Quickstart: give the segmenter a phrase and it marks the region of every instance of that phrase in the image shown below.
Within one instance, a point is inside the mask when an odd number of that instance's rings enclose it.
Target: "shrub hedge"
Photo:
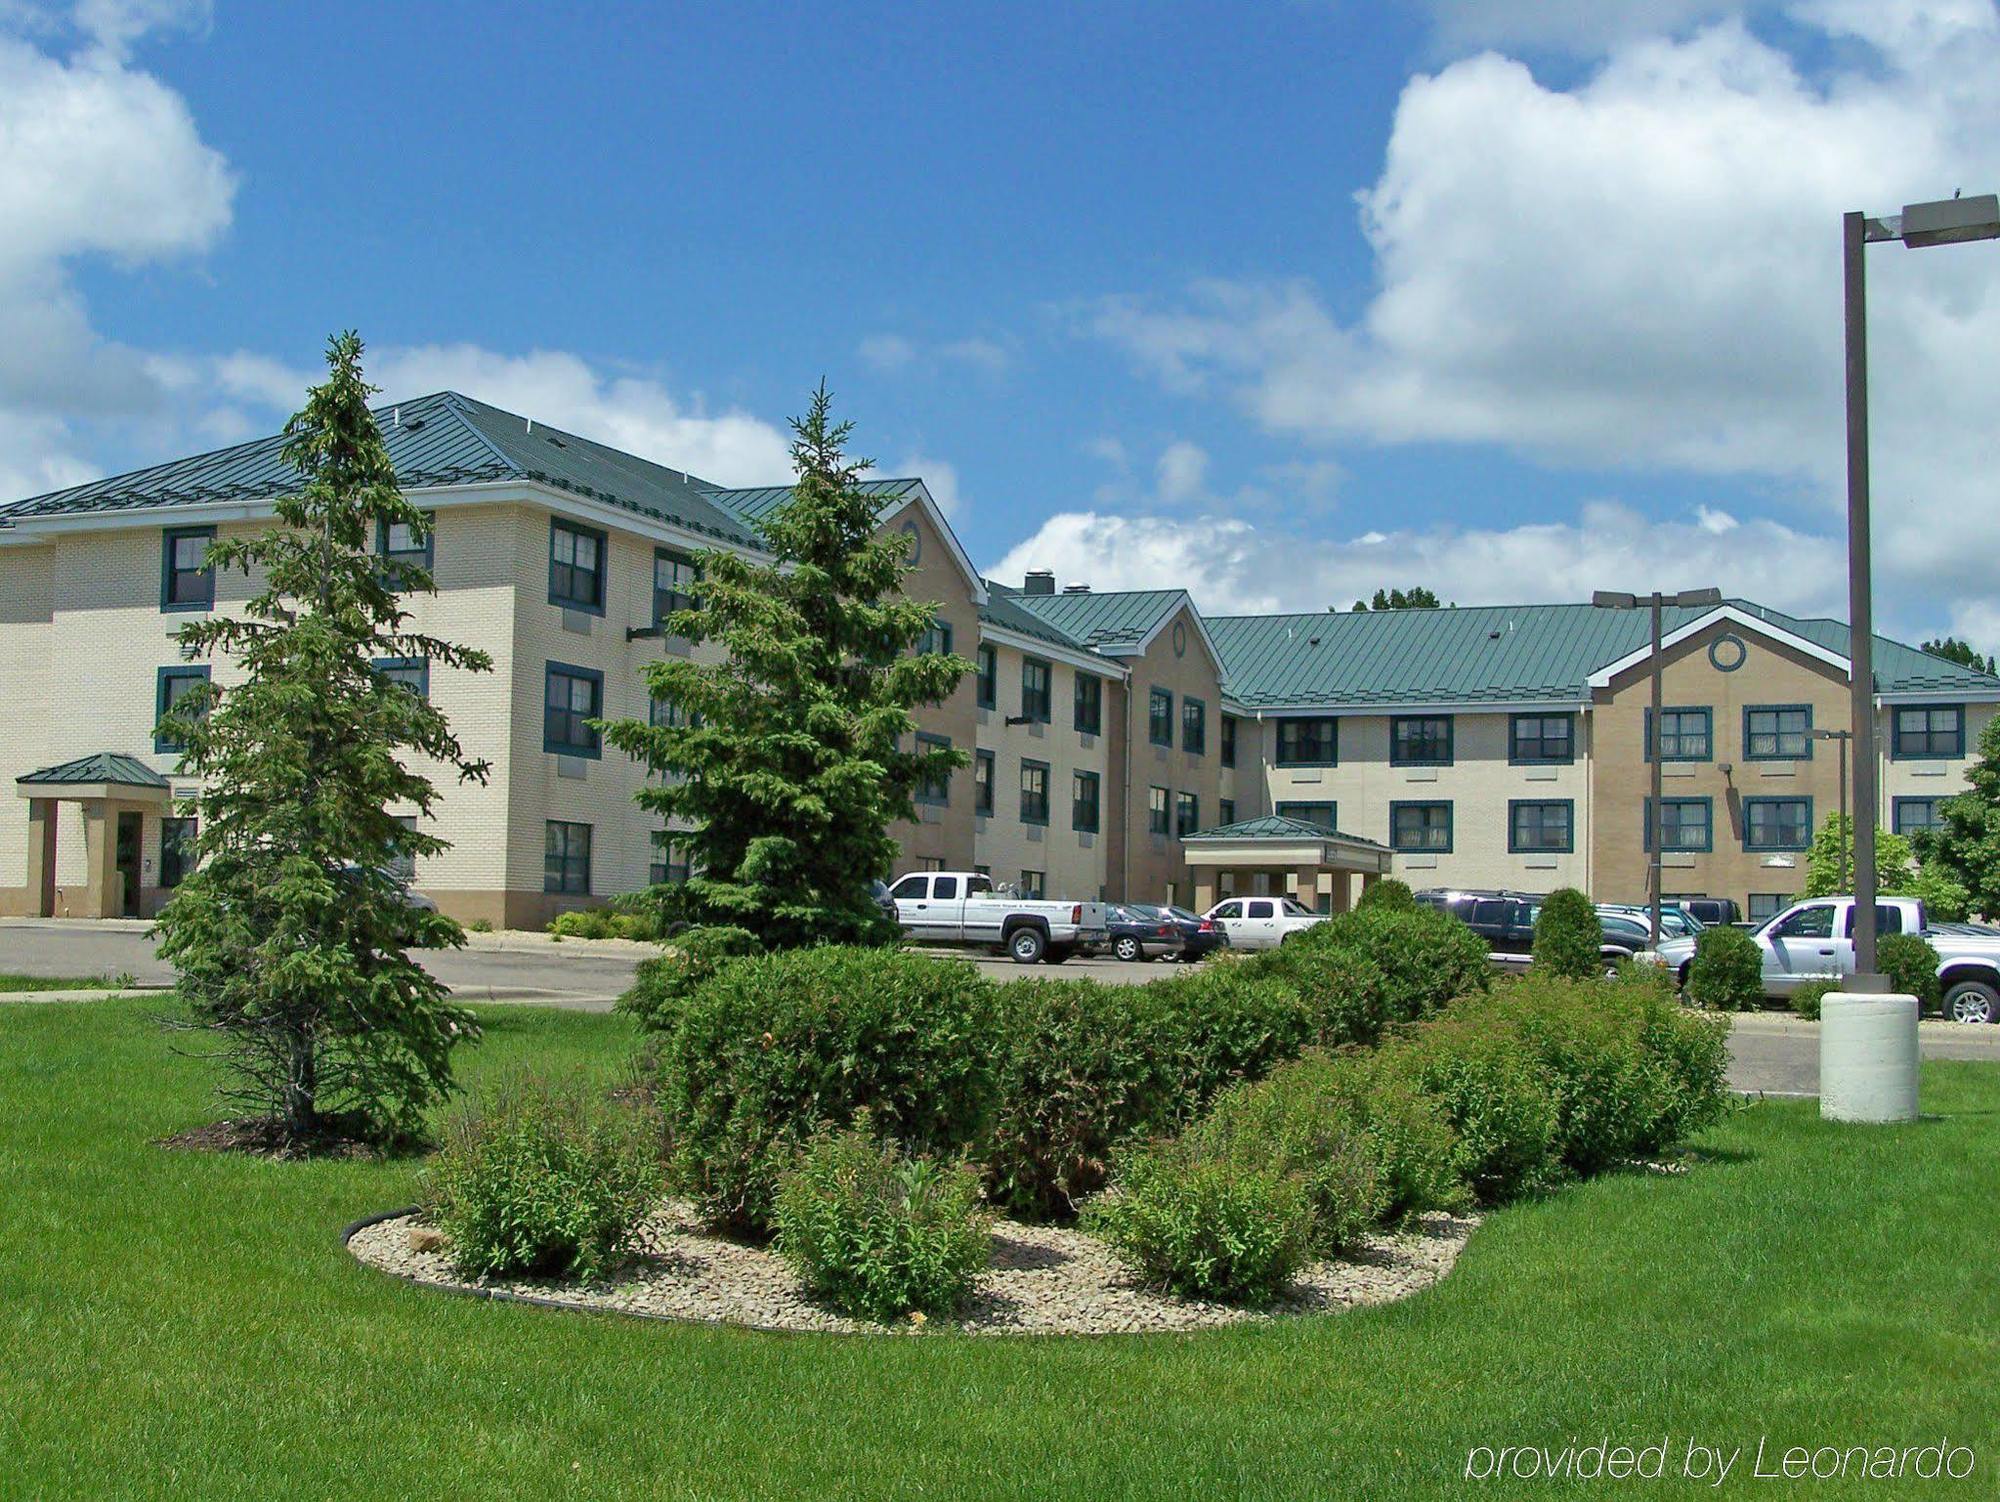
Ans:
[[[1882,973],[1889,978],[1891,992],[1917,996],[1921,1012],[1941,1007],[1942,992],[1939,977],[1939,956],[1929,941],[1917,934],[1896,933],[1880,935],[1877,945],[1877,963]]]
[[[1822,1014],[1824,998],[1829,994],[1837,993],[1842,987],[1842,980],[1832,977],[1818,977],[1805,981],[1791,992],[1788,998],[1788,1005],[1795,1014],[1808,1020],[1819,1020]]]
[[[671,940],[660,955],[647,958],[638,965],[633,985],[616,1001],[614,1009],[632,1016],[646,1031],[663,1032],[675,1025],[684,1001],[726,961],[758,953],[762,947],[754,935],[742,928],[729,926],[705,926],[686,929]]]
[[[1412,1085],[1438,1101],[1457,1135],[1457,1171],[1480,1201],[1493,1204],[1540,1190],[1553,1180],[1560,1124],[1558,1100],[1552,1084],[1517,1029],[1493,1025],[1491,1019],[1462,1012],[1436,1021],[1386,1048],[1382,1067],[1403,1073]]]
[[[1695,953],[1688,971],[1687,992],[1698,1004],[1718,1011],[1750,1010],[1761,1005],[1763,997],[1762,953],[1754,939],[1746,932],[1732,926],[1717,925],[1703,929],[1696,939]]]
[[[1413,910],[1416,905],[1413,892],[1408,884],[1390,876],[1365,885],[1355,905],[1357,912],[1380,908],[1405,911]]]
[[[1602,922],[1586,894],[1574,888],[1560,888],[1544,900],[1537,915],[1533,930],[1532,963],[1537,970],[1559,977],[1582,979],[1602,973]]]
[[[1316,1014],[1315,1041],[1327,1046],[1374,1042],[1386,1026],[1435,1016],[1458,996],[1484,991],[1492,982],[1489,947],[1461,921],[1431,908],[1379,906],[1338,915],[1298,934],[1286,945],[1242,961],[1242,967],[1256,974],[1282,976],[1297,987],[1309,1010]]]

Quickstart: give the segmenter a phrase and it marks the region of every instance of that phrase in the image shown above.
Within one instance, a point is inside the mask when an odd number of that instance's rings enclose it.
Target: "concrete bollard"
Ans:
[[[1823,998],[1820,1028],[1820,1105],[1823,1119],[1851,1122],[1884,1123],[1913,1121],[1918,1116],[1918,1000],[1911,995],[1829,993]]]

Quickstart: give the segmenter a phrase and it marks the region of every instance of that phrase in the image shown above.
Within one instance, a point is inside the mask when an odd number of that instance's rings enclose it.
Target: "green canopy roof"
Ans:
[[[17,783],[44,785],[83,785],[106,784],[163,789],[168,786],[167,779],[131,756],[112,752],[100,752],[34,771],[17,778]]]
[[[1264,840],[1296,842],[1302,840],[1321,841],[1332,840],[1386,850],[1379,842],[1352,835],[1311,822],[1272,814],[1202,830],[1183,837],[1185,841]]]

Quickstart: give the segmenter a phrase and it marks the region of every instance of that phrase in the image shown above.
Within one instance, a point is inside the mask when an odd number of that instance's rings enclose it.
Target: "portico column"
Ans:
[[[34,798],[28,804],[29,821],[26,882],[27,901],[33,914],[46,917],[54,915],[51,911],[45,911],[54,843],[50,836],[57,819],[58,803],[54,799]]]
[[[85,901],[86,916],[101,918],[118,916],[116,848],[116,805],[102,798],[82,801],[87,874]]]
[[[1292,894],[1301,905],[1316,911],[1318,904],[1318,867],[1301,867],[1292,873],[1290,883]]]
[[[1330,910],[1334,913],[1341,913],[1349,910],[1351,903],[1351,877],[1349,872],[1336,868],[1331,873],[1331,884]]]
[[[1193,874],[1193,910],[1198,913],[1204,913],[1217,902],[1216,889],[1216,875],[1211,871],[1202,868]]]

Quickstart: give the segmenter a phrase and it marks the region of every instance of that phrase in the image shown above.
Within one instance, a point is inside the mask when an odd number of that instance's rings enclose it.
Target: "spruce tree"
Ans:
[[[768,564],[716,549],[700,555],[699,600],[666,622],[673,634],[726,649],[718,664],[669,658],[645,669],[650,693],[669,712],[604,724],[603,738],[665,776],[636,795],[648,813],[691,826],[670,836],[689,856],[690,880],[658,893],[669,917],[744,927],[770,946],[880,941],[896,932],[870,897],[870,880],[888,873],[896,848],[887,826],[914,817],[914,789],[970,762],[963,749],[909,745],[916,707],[942,702],[971,665],[956,655],[915,650],[936,622],[937,604],[908,600],[900,587],[910,569],[904,537],[878,537],[878,500],[862,487],[870,462],[845,455],[853,424],[831,422],[829,395],[822,383],[805,417],[793,421],[794,494],[765,522]]]
[[[392,525],[426,536],[429,519],[401,494],[361,376],[362,341],[350,331],[328,342],[328,376],[285,427],[283,457],[301,476],[298,490],[276,501],[277,524],[260,534],[223,538],[209,548],[209,566],[252,574],[260,583],[240,616],[221,613],[183,625],[178,636],[187,657],[215,654],[236,664],[242,680],[199,690],[161,722],[161,733],[183,748],[179,770],[204,782],[188,810],[198,818],[197,865],[159,916],[159,953],[176,967],[185,1024],[213,1036],[227,1107],[267,1119],[277,1147],[293,1151],[333,1137],[384,1140],[414,1131],[425,1108],[451,1090],[451,1048],[478,1035],[475,1022],[407,952],[464,943],[454,920],[411,906],[393,869],[399,858],[435,855],[448,846],[423,826],[439,795],[417,760],[483,784],[488,767],[465,756],[444,715],[424,697],[375,669],[378,658],[422,659],[435,667],[488,671],[488,655],[409,630],[402,594],[435,589],[422,563],[378,555],[377,540]],[[391,810],[415,811],[418,827],[406,830]]]

